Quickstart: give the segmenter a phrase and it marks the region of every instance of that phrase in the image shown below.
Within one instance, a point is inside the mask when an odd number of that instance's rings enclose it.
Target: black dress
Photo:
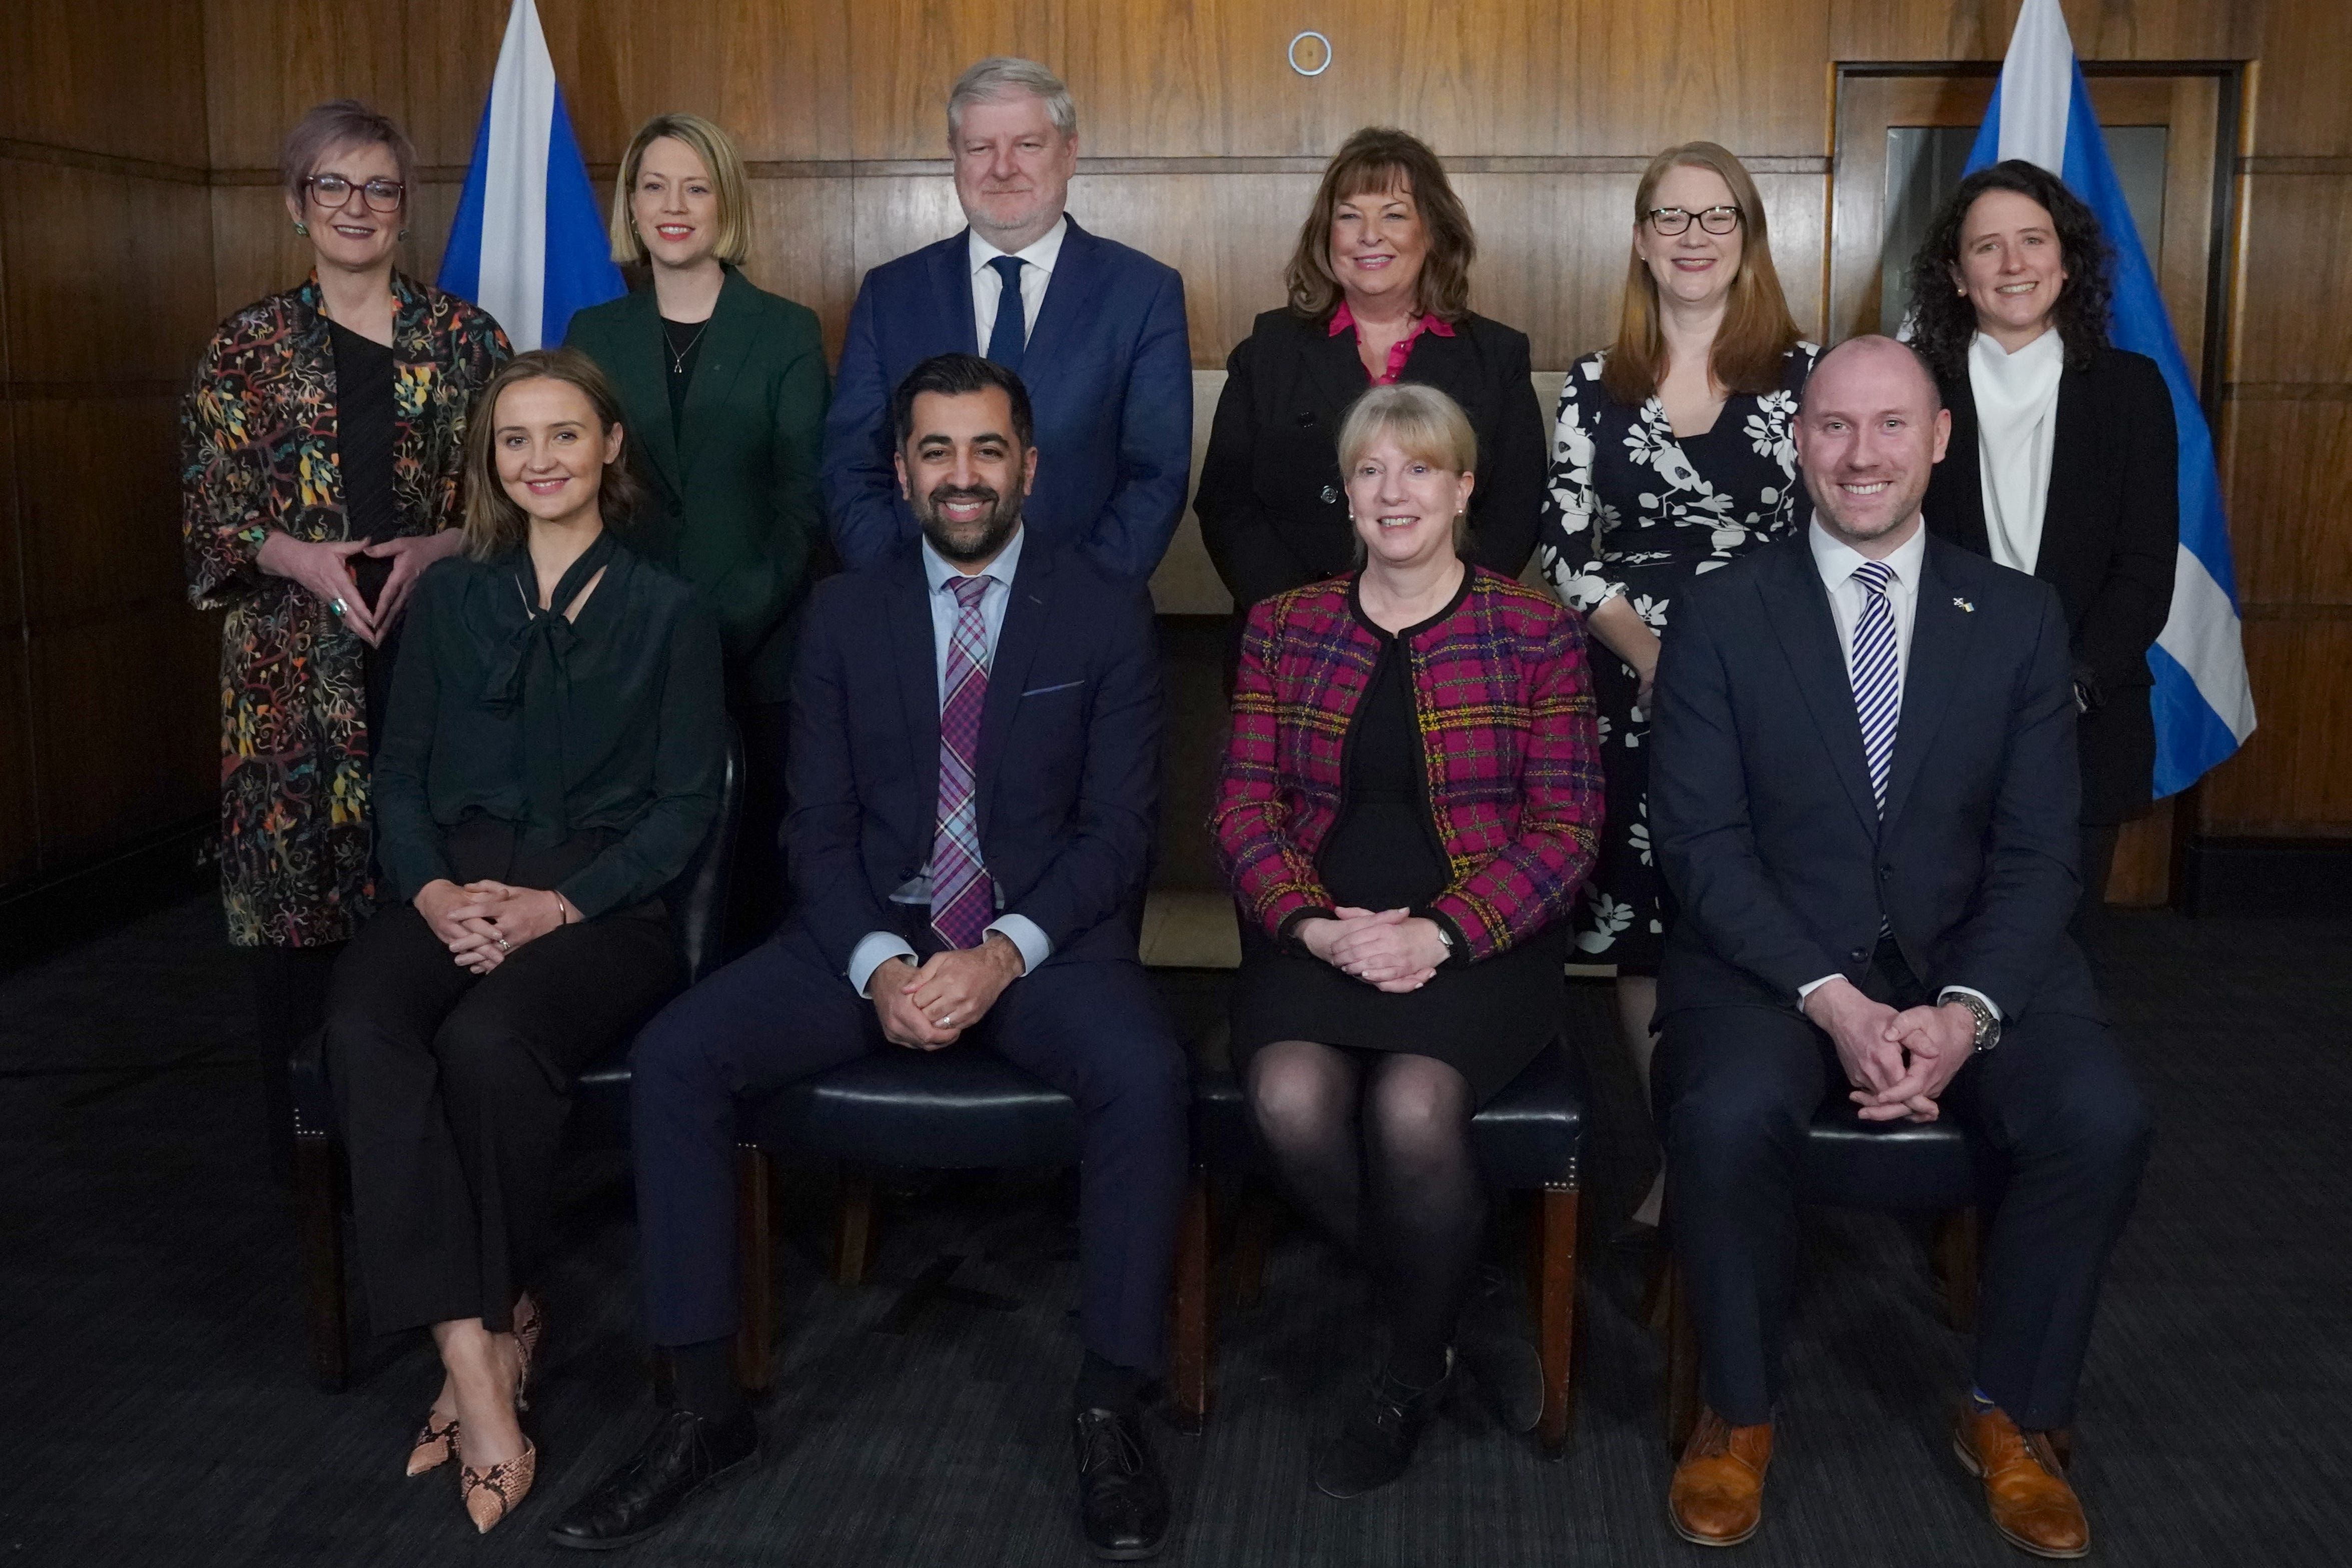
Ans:
[[[1410,1053],[1432,1058],[1461,1071],[1482,1105],[1528,1065],[1560,1027],[1565,928],[1557,925],[1478,964],[1449,962],[1419,991],[1393,994],[1271,940],[1253,922],[1244,921],[1244,957],[1233,999],[1233,1049],[1237,1068],[1261,1047],[1283,1039],[1303,1039],[1360,1050]],[[1402,642],[1458,609],[1459,595],[1434,616],[1397,635],[1375,626],[1357,605],[1357,616],[1383,649],[1349,728],[1343,758],[1344,796],[1339,816],[1317,857],[1322,882],[1339,906],[1421,910],[1450,884],[1449,866],[1426,803],[1423,754]]]
[[[396,426],[394,403],[396,367],[393,350],[331,321],[329,324],[335,372],[337,461],[346,505],[346,538],[377,543],[400,536],[403,531],[394,489]],[[373,745],[382,746],[393,670],[397,666],[397,625],[378,646],[363,652],[367,721]],[[391,572],[391,561],[362,552],[350,558],[357,597],[373,608]]]
[[[1617,402],[1600,383],[1606,351],[1579,360],[1563,384],[1553,436],[1551,473],[1538,542],[1539,566],[1564,604],[1584,615],[1619,594],[1658,637],[1671,636],[1672,599],[1697,574],[1718,568],[1801,524],[1810,514],[1797,473],[1792,428],[1801,390],[1819,350],[1802,342],[1786,354],[1781,385],[1770,394],[1730,395],[1708,432],[1678,438],[1654,394],[1636,407]],[[1664,884],[1653,858],[1647,813],[1650,715],[1635,705],[1639,682],[1633,669],[1593,637],[1589,643],[1606,791],[1606,814],[1598,858],[1573,920],[1579,957],[1616,965],[1620,975],[1656,975],[1667,918]]]

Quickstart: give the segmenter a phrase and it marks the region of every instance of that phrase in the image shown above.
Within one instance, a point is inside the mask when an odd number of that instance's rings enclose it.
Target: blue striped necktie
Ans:
[[[1898,726],[1901,700],[1901,679],[1895,627],[1886,589],[1895,574],[1884,562],[1866,561],[1851,574],[1863,590],[1863,605],[1853,633],[1851,679],[1872,787],[1882,819],[1885,814],[1891,758]]]

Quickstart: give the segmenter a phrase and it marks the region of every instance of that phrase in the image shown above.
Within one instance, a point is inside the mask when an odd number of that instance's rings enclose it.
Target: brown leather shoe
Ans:
[[[1977,1412],[1972,1405],[1962,1410],[1952,1444],[1962,1466],[1982,1479],[1991,1521],[2001,1537],[2021,1550],[2042,1558],[2074,1559],[2086,1555],[2090,1548],[2089,1526],[2077,1497],[2063,1476],[2063,1466],[2046,1434],[2023,1431],[1998,1407]]]
[[[1769,1424],[1732,1427],[1710,1408],[1704,1408],[1672,1479],[1668,1502],[1669,1523],[1684,1540],[1704,1546],[1727,1547],[1746,1542],[1759,1529],[1765,1474],[1772,1453],[1773,1427]]]

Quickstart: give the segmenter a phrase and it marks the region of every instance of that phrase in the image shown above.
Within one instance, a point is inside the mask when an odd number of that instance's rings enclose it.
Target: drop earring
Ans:
[[[404,226],[398,231],[396,237],[396,242],[404,242],[410,231]]]
[[[307,222],[297,218],[293,225],[294,231],[298,237],[308,237],[310,233]]]

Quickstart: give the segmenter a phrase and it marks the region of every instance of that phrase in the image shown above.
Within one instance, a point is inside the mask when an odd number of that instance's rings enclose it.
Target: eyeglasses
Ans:
[[[305,190],[321,207],[331,210],[344,207],[355,186],[347,177],[333,174],[311,175],[302,183]],[[358,186],[369,209],[382,214],[398,210],[404,202],[405,187],[401,181],[376,177]]]
[[[1737,205],[1717,205],[1694,213],[1676,207],[1651,209],[1645,216],[1657,233],[1667,237],[1685,232],[1695,216],[1705,233],[1719,236],[1728,234],[1740,223],[1743,214]]]

